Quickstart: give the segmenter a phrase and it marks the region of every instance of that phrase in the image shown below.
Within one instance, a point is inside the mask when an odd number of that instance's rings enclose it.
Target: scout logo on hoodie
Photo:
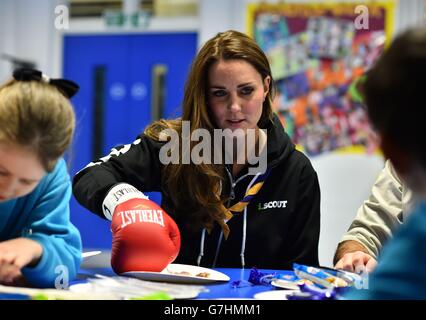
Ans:
[[[269,209],[282,208],[286,208],[288,200],[283,200],[281,201],[272,201],[264,203],[259,203],[258,205],[258,209],[259,211]]]

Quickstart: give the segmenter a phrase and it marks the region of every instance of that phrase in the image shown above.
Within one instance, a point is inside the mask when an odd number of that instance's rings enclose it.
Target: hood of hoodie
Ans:
[[[287,159],[290,155],[295,149],[295,146],[286,132],[278,116],[274,112],[272,122],[269,122],[267,127],[265,128],[267,131],[267,150],[268,168],[276,166],[279,163]]]

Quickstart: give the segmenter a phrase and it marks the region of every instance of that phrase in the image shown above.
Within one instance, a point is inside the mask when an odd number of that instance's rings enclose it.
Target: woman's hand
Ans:
[[[0,242],[0,283],[11,285],[20,285],[26,282],[22,276],[21,269],[26,266],[32,267],[36,265],[40,259],[43,252],[42,246],[37,242],[33,240],[25,238],[17,238],[10,240]]]

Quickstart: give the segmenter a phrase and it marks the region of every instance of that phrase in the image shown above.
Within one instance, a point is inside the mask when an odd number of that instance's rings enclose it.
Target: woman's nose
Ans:
[[[229,108],[231,112],[239,112],[241,109],[241,102],[238,96],[234,95],[231,95],[230,98],[229,104]]]

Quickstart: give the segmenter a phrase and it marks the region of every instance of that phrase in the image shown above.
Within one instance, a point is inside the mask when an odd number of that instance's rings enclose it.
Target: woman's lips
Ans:
[[[238,120],[227,120],[228,123],[232,126],[238,126],[246,120],[244,119],[240,119]]]

